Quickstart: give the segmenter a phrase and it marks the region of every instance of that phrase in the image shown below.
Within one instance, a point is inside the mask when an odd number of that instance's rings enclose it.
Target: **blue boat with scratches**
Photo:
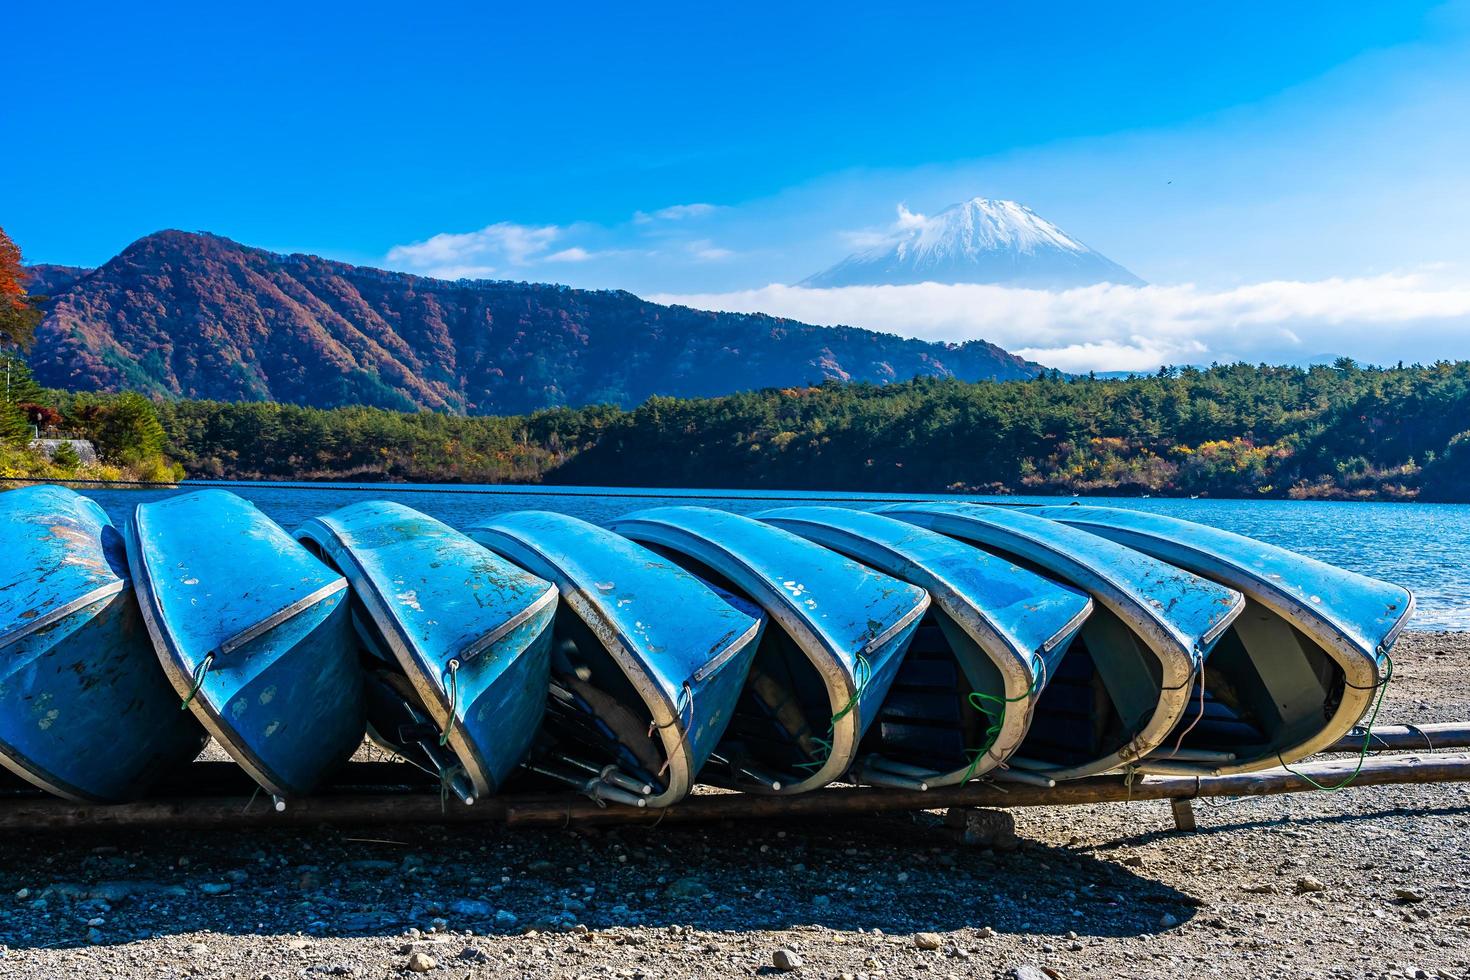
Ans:
[[[542,716],[556,593],[551,584],[501,560],[459,532],[404,505],[370,500],[306,522],[296,532],[297,539],[327,564],[346,575],[352,586],[352,620],[365,656],[369,734],[378,743],[434,775],[465,804],[499,789],[523,760]]]
[[[127,554],[141,609],[158,659],[177,695],[229,755],[284,809],[286,798],[307,795],[361,744],[365,725],[362,677],[348,616],[347,583],[249,502],[225,490],[204,490],[136,506],[126,532]]]
[[[919,627],[877,721],[862,744],[864,781],[906,788],[953,785],[995,770],[1022,746],[1040,695],[1093,608],[1093,600],[1085,593],[947,536],[879,514],[834,506],[796,506],[758,513],[754,516],[928,591],[933,601]]]
[[[649,789],[644,805],[663,808],[685,797],[727,728],[748,676],[765,621],[760,609],[735,599],[727,601],[684,569],[626,538],[574,517],[543,511],[521,511],[469,528],[468,536],[506,558],[555,583],[562,599],[556,629],[551,706],[547,726],[558,744],[537,762],[545,771],[597,798],[629,803],[625,794]]]
[[[877,512],[966,541],[1058,578],[1091,594],[1097,606],[1041,697],[1023,755],[1013,755],[1009,764],[1056,779],[1076,778],[1125,767],[1194,774],[1212,771],[1219,757],[1193,758],[1176,751],[1166,761],[1148,758],[1187,722],[1189,695],[1207,655],[1245,607],[1241,593],[1092,534],[1016,509],[957,502],[921,502],[886,505]]]
[[[1388,673],[1390,649],[1412,614],[1415,599],[1410,591],[1246,536],[1168,516],[1127,509],[1077,505],[1041,507],[1031,512],[1103,537],[1238,590],[1246,596],[1246,609],[1211,655],[1210,670],[1200,691],[1206,711],[1183,744],[1236,756],[1234,761],[1218,766],[1220,772],[1248,771],[1288,763],[1322,750],[1347,734],[1370,708]]]
[[[499,790],[524,761],[544,715],[557,591],[552,584],[502,559],[450,526],[401,504],[374,500],[348,506],[303,523],[295,535],[309,550],[346,576],[352,587],[353,623],[368,654],[369,729],[376,741],[436,776],[465,804]]]
[[[702,507],[678,506],[638,511],[611,522],[612,529],[658,551],[711,584],[761,606],[769,617],[747,684],[718,752],[740,778],[739,788],[772,793],[796,793],[818,788],[847,774],[857,758],[859,742],[875,720],[930,600],[926,591],[855,562],[782,529],[745,517]]]
[[[204,746],[205,732],[190,716],[178,711],[178,702],[157,663],[135,603],[121,536],[97,503],[59,486],[34,486],[0,493],[0,624],[0,764],[39,788],[76,802],[121,802],[141,796],[155,780],[188,764]]]

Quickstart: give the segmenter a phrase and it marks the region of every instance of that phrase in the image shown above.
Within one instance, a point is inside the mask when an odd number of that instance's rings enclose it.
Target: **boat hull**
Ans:
[[[566,515],[532,511],[511,514],[468,529],[469,536],[502,556],[557,584],[565,617],[573,617],[595,640],[595,651],[576,647],[575,635],[586,635],[566,621],[558,630],[558,641],[573,644],[566,653],[591,674],[588,681],[604,692],[627,692],[620,680],[625,680],[640,703],[627,706],[648,718],[641,740],[656,739],[663,764],[648,775],[656,791],[646,800],[648,806],[666,806],[685,797],[722,736],[745,683],[764,622],[738,610],[683,569],[615,533]],[[559,683],[569,690],[581,683],[568,659],[559,675]],[[597,661],[605,656],[610,662],[599,671]]]
[[[382,691],[369,702],[388,712],[370,714],[369,722],[379,737],[416,761],[431,763],[439,754],[391,735],[403,727],[404,711],[422,710],[436,730],[435,739],[451,750],[474,792],[463,799],[496,792],[523,762],[543,718],[549,672],[549,654],[558,594],[552,584],[500,559],[463,534],[434,519],[395,502],[371,501],[343,508],[305,523],[295,535],[346,576],[352,587],[358,638],[371,657],[390,656],[411,688],[397,690],[407,703],[394,704]],[[457,773],[437,767],[434,771],[453,785]]]
[[[1324,749],[1346,735],[1370,709],[1388,668],[1388,651],[1412,614],[1415,599],[1407,589],[1357,574],[1251,538],[1188,521],[1145,512],[1089,506],[1040,507],[1037,514],[1095,534],[1241,591],[1248,599],[1247,608],[1211,661],[1227,654],[1237,662],[1236,673],[1251,680],[1249,686],[1237,681],[1231,694],[1239,713],[1217,702],[1192,735],[1196,745],[1215,726],[1214,749],[1233,749],[1239,760],[1217,766],[1220,773],[1251,771],[1289,763]],[[1232,739],[1228,715],[1246,713],[1258,722]],[[1256,733],[1269,727],[1268,738]]]
[[[0,646],[0,764],[50,793],[80,802],[120,802],[139,797],[158,778],[187,764],[203,747],[204,732],[194,720],[178,710],[178,701],[157,665],[133,596],[120,536],[96,503],[60,487],[31,487],[0,495]]]
[[[327,773],[349,757],[360,744],[366,727],[362,678],[351,633],[345,579],[332,572],[248,502],[224,491],[210,490],[137,506],[127,533],[128,556],[144,617],[158,659],[175,691],[214,738],[264,789],[279,798],[308,795]]]
[[[930,599],[926,591],[877,572],[774,526],[740,516],[698,507],[670,507],[638,512],[612,522],[612,529],[668,556],[697,575],[760,606],[770,618],[729,737],[727,754],[752,754],[755,766],[775,760],[781,763],[778,779],[754,781],[740,787],[759,792],[797,793],[817,788],[846,774],[856,759],[860,740],[873,723]],[[796,753],[781,761],[782,745],[796,746]]]
[[[1207,655],[1245,606],[1240,593],[1077,529],[1012,509],[964,503],[934,502],[887,505],[878,512],[969,542],[1032,566],[1092,595],[1097,609],[1081,630],[1073,650],[1038,702],[1038,716],[1020,753],[1012,757],[1012,764],[1058,780],[1142,766],[1147,756],[1162,745],[1186,715],[1191,689]],[[1209,767],[1178,765],[1173,771],[1207,772]],[[1050,758],[1036,758],[1031,747],[1045,749]]]
[[[902,786],[920,778],[928,786],[952,785],[984,774],[1002,765],[1020,747],[1045,684],[1093,608],[1088,595],[936,532],[873,513],[837,507],[803,506],[761,512],[754,516],[928,591],[934,601],[908,656],[916,661],[903,667],[876,726],[863,748],[882,754],[868,765],[872,779]],[[962,671],[958,688],[933,660],[947,655]],[[949,722],[958,709],[962,744],[957,747]],[[902,767],[889,776],[883,767],[897,752]],[[903,771],[909,766],[931,770],[924,774]],[[918,660],[932,645],[933,655]]]

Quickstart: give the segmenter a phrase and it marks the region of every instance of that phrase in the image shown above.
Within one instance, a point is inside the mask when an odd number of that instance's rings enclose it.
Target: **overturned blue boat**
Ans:
[[[746,682],[765,620],[760,609],[730,596],[728,601],[682,568],[626,538],[573,517],[538,510],[509,514],[467,530],[472,539],[555,584],[562,599],[556,623],[547,746],[532,762],[536,770],[599,799],[655,807],[667,806],[685,797],[724,733]]]
[[[346,580],[314,557],[251,503],[224,490],[205,490],[135,507],[127,534],[127,554],[140,605],[158,659],[177,695],[222,747],[283,808],[287,797],[308,795],[329,771],[352,755],[361,742],[365,727],[362,679],[348,616]]]
[[[297,539],[351,582],[353,622],[367,657],[368,727],[374,740],[434,775],[465,804],[498,790],[524,761],[544,715],[557,591],[552,584],[502,559],[444,523],[397,503],[368,500],[308,521],[296,531]]]
[[[1015,509],[954,502],[888,504],[878,512],[969,542],[1060,579],[1091,594],[1097,605],[1040,697],[1027,739],[1009,764],[1057,780],[1105,772],[1122,767],[1148,767],[1152,772],[1209,772],[1220,757],[1197,758],[1172,747],[1166,760],[1153,757],[1186,719],[1190,693],[1207,655],[1245,606],[1241,593],[1089,533]]]
[[[1220,772],[1237,772],[1286,764],[1319,751],[1343,737],[1368,711],[1389,669],[1389,652],[1412,613],[1415,599],[1407,589],[1348,571],[1245,536],[1188,521],[1140,511],[1088,506],[1047,506],[1031,513],[1096,534],[1240,591],[1246,598],[1245,609],[1210,656],[1209,669],[1192,696],[1204,707],[1182,744],[1186,749],[1232,757],[1213,767]]]
[[[918,628],[876,722],[862,743],[858,774],[866,782],[903,788],[953,785],[1002,767],[1026,737],[1038,700],[1094,606],[1089,595],[953,538],[879,514],[831,506],[797,506],[759,513],[754,516],[928,591],[933,601]]]
[[[204,745],[205,733],[191,717],[178,711],[178,702],[157,664],[134,600],[121,537],[99,505],[61,486],[36,486],[0,493],[0,764],[39,788],[78,802],[118,802],[141,796],[153,781],[190,762]]]
[[[712,585],[762,607],[769,618],[745,687],[717,753],[739,780],[738,788],[770,793],[797,793],[822,786],[845,775],[857,759],[859,742],[875,720],[929,602],[928,592],[852,561],[779,528],[749,518],[700,507],[663,507],[632,513],[611,523],[612,529],[664,555]]]

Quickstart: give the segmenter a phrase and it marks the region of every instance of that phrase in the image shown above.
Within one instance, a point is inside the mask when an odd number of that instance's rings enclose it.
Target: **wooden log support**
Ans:
[[[1176,830],[1183,832],[1191,832],[1197,829],[1196,817],[1192,805],[1191,798],[1173,798],[1170,803]]]
[[[273,810],[268,800],[234,796],[173,797],[112,806],[88,805],[35,797],[0,799],[0,830],[15,832],[84,828],[211,828],[356,824],[503,824],[511,828],[542,828],[575,825],[665,825],[760,818],[803,819],[820,816],[961,808],[1006,808],[1281,794],[1315,790],[1309,779],[1332,786],[1352,775],[1356,758],[1300,764],[1294,772],[1283,769],[1210,777],[1144,777],[1129,785],[1120,777],[1097,777],[1045,787],[1016,784],[975,783],[923,792],[872,788],[831,788],[789,798],[726,792],[699,793],[666,810],[601,807],[582,797],[567,795],[484,797],[471,806],[442,800],[438,792],[345,793],[292,801],[282,813]],[[1386,755],[1368,759],[1352,783],[1356,787],[1421,783],[1470,781],[1470,753],[1434,755]]]
[[[1388,750],[1427,751],[1439,749],[1470,748],[1470,722],[1449,722],[1418,725],[1387,725],[1373,727],[1371,734],[1357,729],[1323,751],[1330,752],[1360,752],[1366,738],[1369,752]]]
[[[1019,846],[1019,839],[1016,834],[1014,817],[1004,810],[967,807],[951,807],[946,814],[946,824],[955,831],[961,843],[971,846],[992,848],[999,851],[1013,851]]]

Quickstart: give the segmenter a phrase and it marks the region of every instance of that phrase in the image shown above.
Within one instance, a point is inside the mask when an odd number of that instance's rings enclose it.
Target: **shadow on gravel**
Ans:
[[[1162,931],[1165,915],[1182,922],[1195,913],[1196,899],[1087,853],[1024,842],[1020,849],[1003,853],[963,846],[932,814],[809,823],[726,824],[703,827],[496,833],[487,828],[325,828],[296,832],[77,833],[10,840],[0,855],[0,943],[13,948],[116,943],[203,930],[234,934],[395,935],[410,927],[495,933],[637,926],[739,931],[817,924],[838,930],[938,931],[987,926],[1004,933],[1128,936]]]
[[[1317,815],[1290,815],[1248,820],[1248,811],[1236,809],[1234,804],[1212,807],[1205,806],[1203,801],[1196,801],[1196,810],[1201,819],[1208,822],[1214,814],[1229,814],[1218,818],[1227,821],[1216,825],[1202,823],[1190,836],[1207,837],[1217,834],[1259,829],[1302,828],[1319,824],[1338,824],[1380,820],[1386,817],[1453,816],[1470,814],[1470,806],[1450,806],[1415,808],[1396,806],[1354,812]],[[1100,853],[1134,847],[1177,836],[1179,831],[1164,829],[1111,840],[1097,846],[1095,850]],[[1262,801],[1255,799],[1244,800],[1242,805]],[[1267,801],[1275,797],[1260,798]]]

